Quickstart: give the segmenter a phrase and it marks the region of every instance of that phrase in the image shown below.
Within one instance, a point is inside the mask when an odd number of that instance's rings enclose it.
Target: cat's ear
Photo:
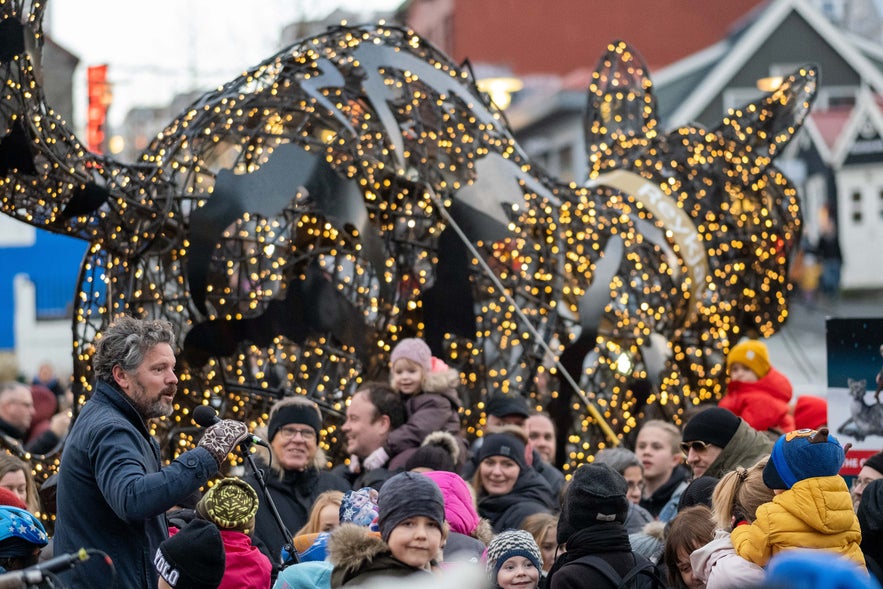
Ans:
[[[631,150],[642,150],[647,143],[657,132],[656,103],[646,65],[638,53],[621,40],[608,45],[607,53],[600,60],[589,85],[584,124],[584,132],[590,175],[621,166],[623,157]]]
[[[763,162],[764,158],[767,164],[780,153],[796,134],[802,125],[809,111],[817,90],[819,81],[818,67],[809,65],[800,68],[791,75],[784,79],[777,89],[756,101],[739,108],[730,110],[715,131],[742,149],[748,154],[753,154],[753,160]]]

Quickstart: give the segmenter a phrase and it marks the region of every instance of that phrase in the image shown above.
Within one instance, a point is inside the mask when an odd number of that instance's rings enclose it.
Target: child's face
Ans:
[[[667,481],[671,473],[679,464],[683,463],[684,458],[680,451],[673,449],[672,435],[666,430],[651,425],[641,428],[638,434],[635,452],[639,458],[644,468],[644,478],[650,480],[658,480]]]
[[[443,537],[443,533],[438,523],[425,516],[415,516],[404,520],[395,527],[390,534],[387,543],[393,556],[401,562],[417,568],[425,568],[432,559],[436,558],[441,548]]]
[[[322,508],[319,514],[319,519],[318,523],[319,527],[319,532],[328,532],[336,529],[339,525],[339,505],[332,503]]]
[[[392,367],[392,378],[391,383],[393,388],[400,393],[406,395],[412,395],[422,390],[423,370],[421,366],[407,359],[399,359]]]
[[[528,558],[521,556],[514,556],[506,560],[498,571],[497,578],[497,584],[500,589],[536,589],[539,579],[539,571]]]
[[[684,584],[689,589],[700,589],[704,588],[704,584],[698,579],[694,578],[690,558],[690,553],[686,553],[683,550],[678,552],[678,559],[677,566]]]
[[[758,376],[748,367],[735,361],[729,368],[730,380],[738,382],[745,382],[749,383],[759,381]]]
[[[548,572],[555,560],[555,556],[556,548],[558,547],[555,527],[549,527],[542,539],[539,545],[543,561],[543,570]]]

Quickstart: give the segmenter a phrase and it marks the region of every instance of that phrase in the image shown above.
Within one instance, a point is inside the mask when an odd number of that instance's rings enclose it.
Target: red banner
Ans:
[[[108,65],[89,66],[87,74],[88,90],[87,135],[87,149],[95,153],[103,153],[105,141],[105,128],[107,112],[112,97],[107,79]]]
[[[875,450],[851,450],[847,453],[846,458],[840,471],[840,474],[844,476],[857,476],[865,462],[869,457],[879,452]]]

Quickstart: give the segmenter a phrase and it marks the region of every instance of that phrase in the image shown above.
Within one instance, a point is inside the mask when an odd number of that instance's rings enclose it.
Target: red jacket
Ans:
[[[721,399],[718,405],[731,411],[743,419],[754,429],[760,431],[774,429],[784,433],[795,429],[793,417],[789,412],[789,402],[791,401],[793,388],[786,376],[771,367],[769,371],[764,377],[753,383],[729,381],[726,395]]]
[[[269,589],[271,582],[271,564],[267,557],[257,548],[253,546],[250,537],[242,532],[230,530],[220,530],[226,553],[226,570],[218,589]]]

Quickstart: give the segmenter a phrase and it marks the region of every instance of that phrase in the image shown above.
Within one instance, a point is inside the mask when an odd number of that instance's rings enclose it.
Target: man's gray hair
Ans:
[[[117,364],[125,371],[135,370],[144,360],[145,356],[150,349],[159,344],[166,343],[174,347],[175,337],[172,324],[164,320],[143,320],[125,316],[116,320],[102,332],[102,336],[97,342],[95,354],[92,361],[94,371],[97,379],[114,384],[113,369]]]

